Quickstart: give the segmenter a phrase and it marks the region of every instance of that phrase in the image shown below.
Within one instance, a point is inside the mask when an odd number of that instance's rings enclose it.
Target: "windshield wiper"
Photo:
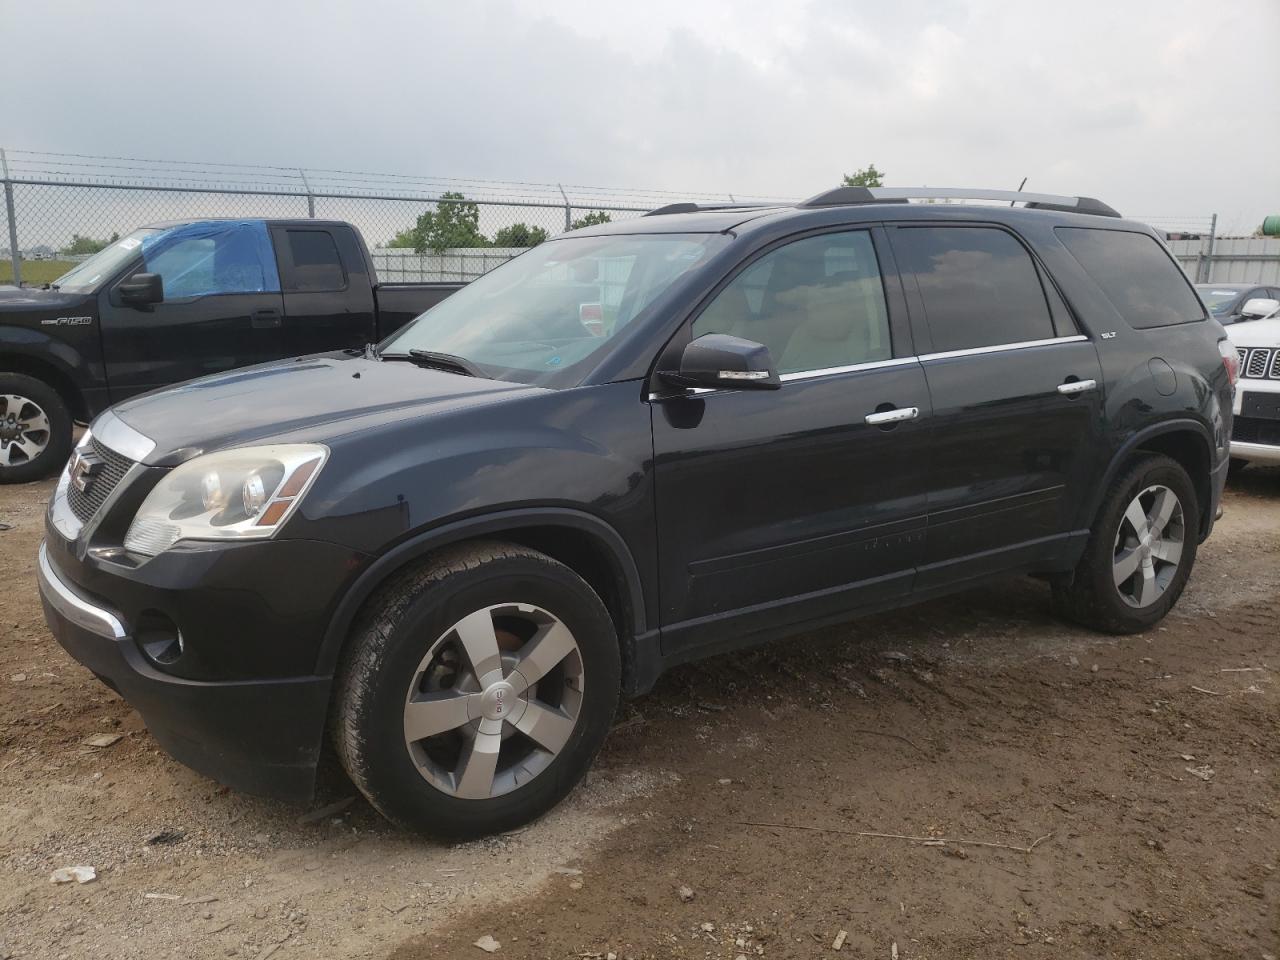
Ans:
[[[382,359],[406,359],[421,366],[474,377],[482,377],[478,368],[469,361],[456,355],[414,348],[409,350],[407,355],[383,353],[379,354]]]

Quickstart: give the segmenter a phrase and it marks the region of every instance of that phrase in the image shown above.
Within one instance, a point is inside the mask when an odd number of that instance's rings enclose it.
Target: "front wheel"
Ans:
[[[349,777],[380,812],[406,829],[450,837],[477,836],[511,829],[539,816],[561,800],[586,772],[608,731],[620,693],[620,655],[613,623],[598,596],[575,572],[538,551],[492,541],[453,548],[397,579],[374,597],[357,623],[338,675],[332,736]]]
[[[1114,481],[1102,506],[1082,556],[1070,581],[1054,583],[1054,608],[1066,618],[1104,632],[1120,634],[1140,632],[1160,621],[1179,599],[1195,561],[1200,526],[1199,505],[1192,482],[1182,466],[1167,456],[1154,455],[1141,459]]]
[[[17,483],[41,479],[54,473],[64,465],[71,452],[73,421],[65,401],[55,389],[42,381],[24,374],[0,373],[0,483]]]

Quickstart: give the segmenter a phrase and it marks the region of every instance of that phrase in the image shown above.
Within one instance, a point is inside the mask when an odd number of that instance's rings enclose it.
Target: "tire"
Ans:
[[[0,483],[18,483],[42,479],[55,473],[63,467],[71,453],[73,421],[66,403],[60,394],[48,384],[30,376],[14,373],[0,373]]]
[[[1191,480],[1182,466],[1169,457],[1151,454],[1134,463],[1113,482],[1102,505],[1081,558],[1071,578],[1053,583],[1054,610],[1066,619],[1105,633],[1124,634],[1144,631],[1160,621],[1178,600],[1194,565],[1200,529],[1200,508]],[[1136,512],[1130,512],[1135,501],[1148,523],[1148,538],[1153,515],[1157,520],[1162,505],[1167,506],[1164,491],[1176,497],[1167,525],[1144,547],[1135,524]],[[1167,558],[1172,556],[1175,544],[1179,545],[1176,563],[1171,567]],[[1132,574],[1118,584],[1116,580],[1137,564]]]
[[[585,774],[608,733],[620,696],[621,661],[617,636],[607,609],[592,589],[568,567],[533,549],[497,542],[478,542],[449,548],[379,589],[356,621],[336,677],[331,736],[342,765],[359,790],[389,820],[407,830],[449,838],[473,837],[509,830],[533,820],[557,804]],[[529,684],[520,672],[540,678]]]

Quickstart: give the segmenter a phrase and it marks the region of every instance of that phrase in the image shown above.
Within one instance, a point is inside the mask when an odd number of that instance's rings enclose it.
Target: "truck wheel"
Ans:
[[[1087,545],[1070,581],[1054,582],[1054,607],[1061,616],[1100,631],[1118,634],[1140,632],[1159,622],[1179,599],[1195,561],[1200,526],[1199,505],[1191,480],[1181,465],[1167,456],[1151,455],[1137,462],[1114,481],[1092,529]]]
[[[72,418],[66,403],[57,391],[46,383],[27,375],[12,373],[0,373],[0,483],[13,483],[37,480],[53,474],[65,464],[72,447]]]
[[[456,838],[503,832],[534,819],[558,803],[583,776],[606,737],[619,699],[621,667],[617,638],[610,616],[596,593],[569,568],[535,550],[505,543],[481,542],[449,549],[378,591],[358,620],[339,668],[331,735],[344,769],[371,804],[393,822],[409,830]]]

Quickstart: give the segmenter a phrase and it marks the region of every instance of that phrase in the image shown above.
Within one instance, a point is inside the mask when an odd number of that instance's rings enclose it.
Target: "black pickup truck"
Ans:
[[[45,288],[0,288],[0,483],[28,481],[54,473],[66,460],[71,450],[73,421],[86,422],[114,403],[143,392],[209,374],[276,359],[363,346],[380,340],[460,288],[461,283],[380,283],[360,232],[347,222],[316,220],[244,219],[169,222],[142,227],[88,259]]]

